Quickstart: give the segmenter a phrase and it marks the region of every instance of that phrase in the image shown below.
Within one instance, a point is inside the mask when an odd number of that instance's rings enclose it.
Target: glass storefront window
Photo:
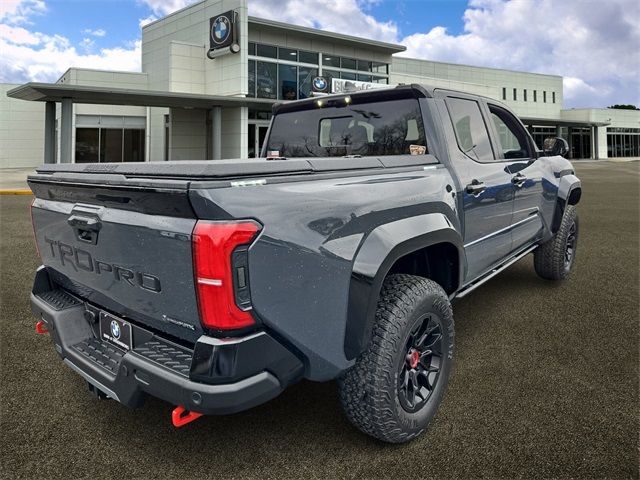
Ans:
[[[127,162],[145,162],[145,128],[102,128],[98,127],[92,128],[76,127],[75,163]]]
[[[331,55],[323,55],[323,66],[329,66],[339,68],[340,66],[340,58],[339,56]]]
[[[249,60],[248,67],[248,97],[256,97],[256,62],[252,60]]]
[[[101,129],[100,142],[100,162],[122,162],[123,135],[123,129]]]
[[[277,50],[279,51],[278,56],[279,59],[289,61],[297,61],[298,57],[298,53],[297,50],[295,50],[281,47]]]
[[[357,70],[362,71],[371,72],[372,70],[372,62],[363,60],[357,60]]]
[[[256,44],[253,42],[248,42],[248,55],[256,55]]]
[[[256,95],[258,98],[277,99],[277,64],[273,63],[258,61],[256,64]]]
[[[124,129],[123,156],[122,162],[143,162],[145,159],[145,130],[135,129]]]
[[[357,74],[357,79],[358,81],[367,82],[371,82],[372,80],[372,76],[370,75]]]
[[[347,58],[342,58],[341,65],[342,69],[347,69],[356,70],[357,62],[355,59]]]
[[[372,72],[377,73],[389,74],[388,73],[388,66],[386,63],[378,62],[372,62]]]
[[[297,67],[288,65],[280,64],[278,67],[278,79],[279,85],[278,94],[278,98],[284,100],[296,100],[297,82]]]
[[[98,162],[99,146],[99,128],[76,128],[76,140],[75,163],[93,163]]]
[[[317,65],[318,63],[318,53],[300,50],[298,53],[298,58],[299,62],[303,63],[307,63]]]
[[[307,98],[311,96],[312,86],[312,81],[318,74],[318,68],[301,67],[298,68],[298,98],[302,99]]]
[[[327,81],[329,86],[330,92],[332,89],[332,80],[333,78],[340,79],[340,72],[335,70],[323,69],[323,75],[322,75]]]
[[[357,78],[355,73],[347,72],[341,72],[340,76],[341,76],[342,79],[351,80],[356,80]]]
[[[256,52],[257,56],[264,57],[273,58],[277,58],[277,47],[275,46],[261,44],[257,44]]]

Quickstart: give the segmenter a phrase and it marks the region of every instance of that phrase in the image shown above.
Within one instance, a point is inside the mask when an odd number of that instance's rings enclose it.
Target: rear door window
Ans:
[[[474,100],[450,97],[445,100],[450,114],[459,149],[468,156],[473,159],[480,162],[492,162],[495,158],[491,145],[487,128],[482,115],[479,104]]]
[[[314,109],[281,113],[274,117],[267,150],[276,151],[283,157],[330,157],[350,155],[370,156],[397,155],[416,153],[423,154],[427,153],[427,143],[418,101],[413,98],[367,103],[353,104],[336,107],[319,107]]]

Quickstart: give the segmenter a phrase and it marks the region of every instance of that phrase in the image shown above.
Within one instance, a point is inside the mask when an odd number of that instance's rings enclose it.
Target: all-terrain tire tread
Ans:
[[[419,431],[407,432],[398,422],[395,412],[397,374],[395,356],[397,351],[403,348],[405,329],[413,308],[426,295],[433,294],[441,301],[451,326],[451,336],[453,332],[453,316],[449,300],[442,287],[435,282],[418,276],[399,274],[388,276],[383,285],[378,303],[375,321],[368,347],[358,359],[355,365],[338,379],[340,398],[345,414],[354,425],[363,432],[386,442],[399,443],[408,441],[422,433],[429,425],[425,425]]]
[[[565,246],[567,236],[572,223],[575,222],[578,228],[578,215],[575,206],[568,205],[566,208],[559,228],[554,237],[541,245],[534,251],[534,267],[537,274],[542,278],[550,280],[562,280],[568,277],[570,272],[565,270],[564,264]],[[575,234],[578,235],[578,230]]]

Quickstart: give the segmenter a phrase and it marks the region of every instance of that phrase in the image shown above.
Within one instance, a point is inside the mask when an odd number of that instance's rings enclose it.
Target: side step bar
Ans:
[[[509,260],[493,269],[483,276],[471,283],[467,285],[456,294],[454,298],[462,298],[498,274],[530,253],[539,246],[536,244],[526,249]]]

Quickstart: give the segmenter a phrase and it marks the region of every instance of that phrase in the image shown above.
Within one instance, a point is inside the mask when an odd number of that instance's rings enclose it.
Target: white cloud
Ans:
[[[406,56],[451,62],[554,74],[564,76],[566,106],[605,106],[614,103],[640,103],[637,78],[640,73],[640,5],[634,0],[610,0],[603,2],[553,0],[527,1],[471,0],[464,16],[464,32],[459,35],[451,35],[442,27],[433,28],[429,32],[410,35],[400,41],[407,46]]]
[[[289,23],[309,27],[313,27],[345,34],[353,35],[385,41],[394,42],[398,40],[399,33],[397,24],[392,21],[378,21],[371,15],[365,12],[371,4],[375,4],[377,0],[342,0],[329,3],[325,0],[261,0],[249,2],[249,14],[255,16]]]
[[[147,17],[142,19],[139,19],[139,27],[142,28],[148,24],[157,20],[159,18],[152,14]]]
[[[94,29],[85,28],[87,29],[82,30],[82,33],[97,37],[103,37],[105,36],[107,32],[103,29],[101,28],[93,30]]]
[[[96,49],[96,41],[89,37],[82,38],[77,47],[72,45],[69,39],[61,35],[49,35],[36,31],[32,31],[16,24],[29,25],[31,16],[47,11],[44,2],[39,0],[0,0],[0,53],[0,82],[15,83],[32,81],[47,82],[54,82],[70,67],[92,68],[106,70],[140,71],[141,55],[141,41],[128,42],[120,47]],[[102,37],[107,34],[104,29],[91,30],[87,29],[83,32],[95,37]]]
[[[43,14],[46,10],[46,6],[44,0],[0,0],[0,21],[11,24],[19,24],[28,22],[28,17],[37,14]]]
[[[11,43],[21,45],[39,45],[43,37],[39,34],[33,33],[21,27],[15,27],[4,24],[0,24],[0,39],[3,39]]]
[[[185,7],[199,0],[142,0],[143,3],[149,6],[155,15],[159,16],[163,16],[169,14]]]
[[[101,49],[95,53],[81,53],[64,37],[58,36],[50,37],[42,35],[41,42],[36,46],[32,45],[11,43],[4,38],[0,37],[0,51],[4,52],[0,59],[0,82],[15,83],[32,81],[45,82],[54,82],[70,67],[90,68],[106,70],[140,71],[141,47],[141,41],[136,41],[132,46]]]

